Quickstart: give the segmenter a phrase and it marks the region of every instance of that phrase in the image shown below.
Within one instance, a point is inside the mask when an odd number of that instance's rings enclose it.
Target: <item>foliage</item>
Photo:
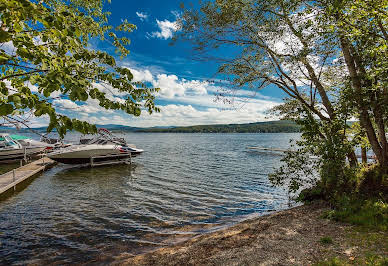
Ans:
[[[325,21],[327,21],[327,29],[336,36],[347,70],[349,74],[347,79],[349,82],[344,90],[344,100],[349,104],[348,107],[353,111],[355,116],[359,119],[361,127],[367,137],[372,149],[376,156],[378,163],[384,167],[388,167],[388,144],[386,136],[386,131],[388,124],[388,93],[387,89],[388,81],[388,66],[386,58],[388,43],[388,36],[387,32],[388,20],[387,10],[388,4],[387,0],[380,0],[366,1],[362,0],[350,1],[324,1],[322,6],[325,11]]]
[[[360,225],[366,228],[371,228],[384,231],[388,231],[388,204],[382,200],[376,199],[375,200],[371,199],[366,200],[358,198],[351,198],[347,196],[344,196],[337,200],[336,208],[327,213],[325,217],[332,219],[357,225]]]
[[[273,173],[269,175],[269,179],[271,183],[277,186],[287,186],[291,195],[297,192],[301,189],[306,187],[316,187],[318,179],[316,175],[316,169],[318,162],[316,158],[312,158],[309,153],[305,150],[300,148],[296,152],[293,144],[290,150],[286,152],[286,154],[281,160],[283,164]]]
[[[318,185],[326,199],[333,199],[352,191],[349,183],[359,168],[354,150],[359,146],[372,148],[383,171],[388,170],[388,144],[385,134],[388,123],[387,59],[387,1],[341,0],[300,1],[290,0],[218,0],[201,2],[200,9],[186,10],[180,22],[182,31],[175,38],[186,40],[194,44],[197,57],[201,59],[212,59],[220,63],[218,73],[233,85],[233,89],[248,88],[255,90],[278,87],[287,95],[284,104],[274,108],[273,112],[283,118],[294,121],[301,126],[302,139],[296,143],[297,153],[287,153],[280,168],[270,178],[275,185],[288,185],[292,192],[297,192],[309,185]],[[354,117],[360,120],[354,127],[347,122]],[[320,174],[318,178],[313,172]]]
[[[349,125],[344,125],[336,120],[330,123],[326,121],[317,120],[310,116],[308,116],[304,119],[297,120],[301,127],[302,137],[294,145],[294,149],[298,152],[288,152],[282,159],[283,164],[270,175],[270,181],[276,185],[287,185],[291,193],[294,193],[310,187],[315,188],[308,194],[301,195],[301,199],[304,198],[310,200],[323,197],[319,195],[326,195],[324,198],[328,199],[333,196],[344,191],[349,170],[347,167],[344,167],[347,155],[351,152],[352,148],[351,144],[344,135],[344,126],[346,129]],[[338,134],[332,134],[332,132],[338,132]],[[323,139],[322,135],[326,136]]]
[[[126,48],[130,40],[123,35],[132,31],[137,27],[126,21],[114,28],[108,24],[108,14],[102,11],[104,1],[100,0],[81,1],[47,0],[41,1],[19,0],[0,0],[0,63],[1,67],[0,80],[0,116],[11,122],[20,122],[18,116],[29,112],[38,117],[49,117],[49,132],[55,127],[62,136],[66,131],[74,129],[84,133],[96,131],[95,127],[76,119],[72,119],[57,112],[56,107],[53,103],[55,99],[64,98],[80,104],[84,103],[89,99],[96,99],[100,106],[107,109],[120,110],[136,116],[140,115],[142,107],[149,112],[158,111],[154,104],[154,89],[147,88],[144,84],[133,82],[133,76],[129,69],[118,66],[114,57],[103,51],[93,50],[89,42],[97,38],[109,42],[116,48],[116,52],[123,57],[130,53]],[[126,95],[124,100],[106,96],[109,89],[116,94]]]
[[[320,183],[317,183],[315,186],[309,187],[302,190],[300,192],[296,199],[296,201],[306,203],[310,203],[314,201],[321,200],[327,200],[326,195],[324,192]]]

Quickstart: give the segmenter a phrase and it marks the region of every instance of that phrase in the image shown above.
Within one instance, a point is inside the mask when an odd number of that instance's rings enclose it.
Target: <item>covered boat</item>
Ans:
[[[11,135],[4,133],[0,133],[0,162],[12,161],[13,160],[22,159],[26,157],[30,157],[37,154],[42,152],[46,149],[47,145],[38,141],[35,141],[23,136],[15,135]]]

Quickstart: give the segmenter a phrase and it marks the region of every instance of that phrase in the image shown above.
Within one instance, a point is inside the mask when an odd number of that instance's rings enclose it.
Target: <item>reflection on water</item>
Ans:
[[[109,262],[122,253],[136,254],[157,247],[180,241],[201,233],[215,230],[240,220],[247,215],[287,208],[288,196],[283,190],[273,187],[269,184],[267,176],[279,162],[280,157],[269,154],[248,152],[246,146],[260,146],[286,148],[290,138],[297,138],[297,134],[125,134],[126,139],[146,151],[143,155],[135,159],[134,165],[119,165],[91,168],[83,168],[61,165],[46,172],[20,193],[0,203],[0,264],[19,263],[55,263]],[[78,137],[70,134],[70,138]]]
[[[0,164],[0,175],[1,175],[10,171],[20,166],[20,162],[17,163],[13,162],[11,163],[4,163]]]

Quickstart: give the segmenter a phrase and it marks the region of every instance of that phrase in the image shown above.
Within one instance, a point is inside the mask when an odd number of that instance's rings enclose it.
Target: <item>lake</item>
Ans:
[[[45,172],[31,183],[26,189],[7,199],[0,202],[0,264],[95,263],[109,263],[122,254],[136,254],[181,241],[202,233],[213,231],[228,226],[252,216],[289,208],[289,202],[287,190],[272,187],[268,180],[268,176],[280,163],[281,156],[271,153],[250,151],[246,147],[253,146],[288,148],[290,139],[299,138],[299,134],[178,134],[156,133],[125,133],[125,139],[146,151],[141,156],[134,158],[132,165],[120,165],[85,168],[63,165],[59,165]],[[73,141],[78,138],[78,134],[71,134],[67,137]]]

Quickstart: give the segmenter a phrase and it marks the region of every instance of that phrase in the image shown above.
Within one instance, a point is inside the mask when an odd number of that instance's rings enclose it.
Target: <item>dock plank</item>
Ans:
[[[35,161],[28,164],[15,169],[8,172],[4,174],[0,175],[0,195],[11,189],[15,187],[22,182],[32,177],[38,173],[43,171],[47,168],[55,164],[56,162],[46,157]]]

